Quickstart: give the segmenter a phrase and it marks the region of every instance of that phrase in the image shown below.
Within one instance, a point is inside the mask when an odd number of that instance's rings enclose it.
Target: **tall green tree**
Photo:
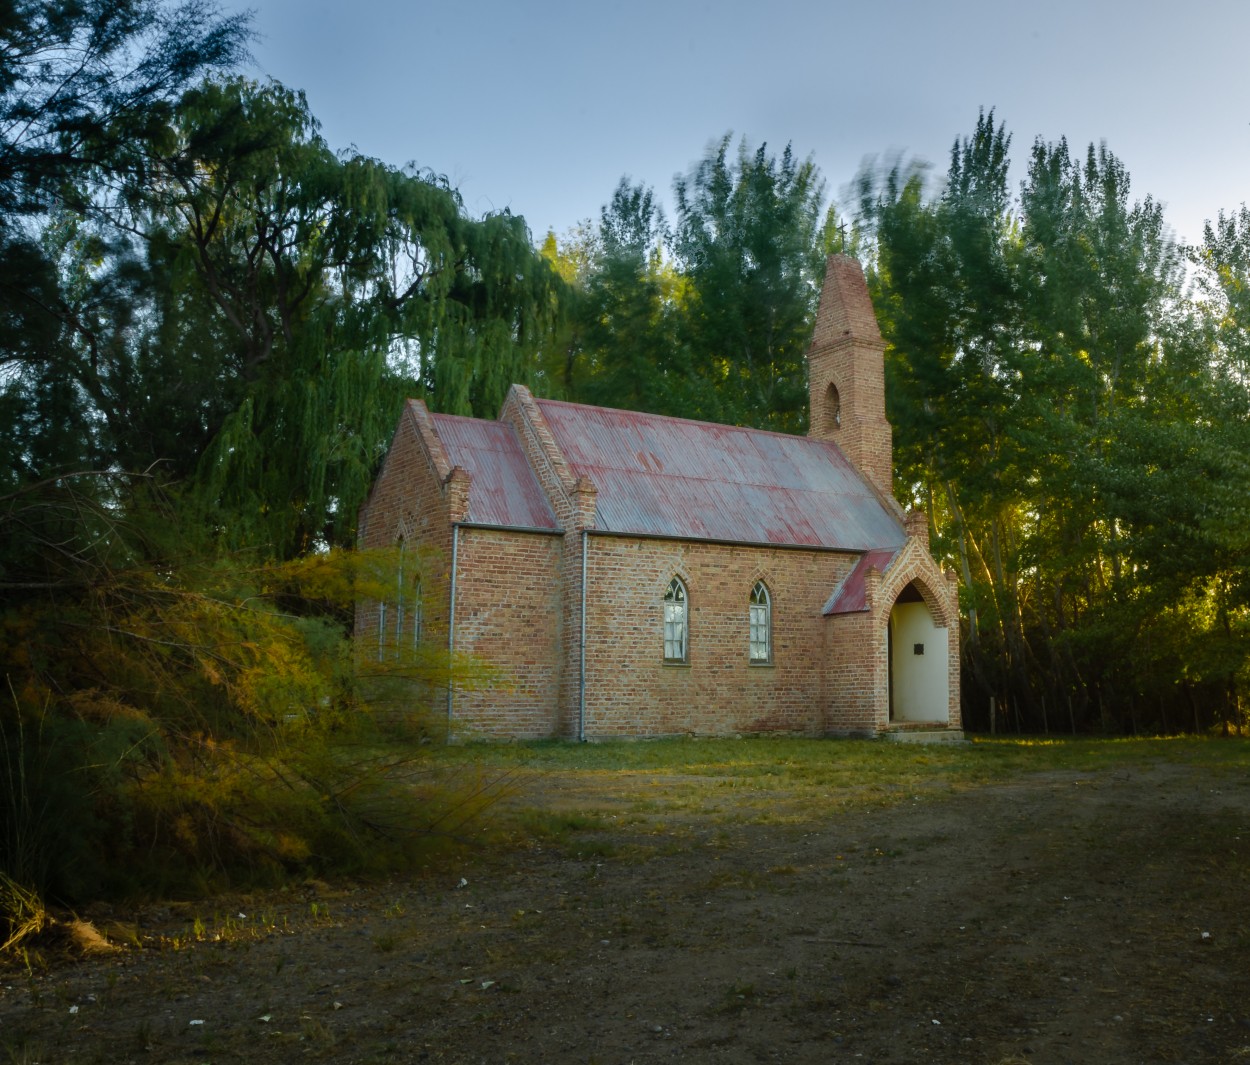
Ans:
[[[788,145],[778,158],[763,145],[753,150],[726,134],[674,185],[675,221],[667,225],[651,190],[623,178],[604,209],[574,289],[575,339],[564,379],[570,395],[596,403],[793,432],[805,431],[807,418],[806,353],[827,254],[848,249],[835,211],[824,203],[824,182],[812,159],[798,161]]]
[[[102,419],[119,429],[126,421],[118,405],[123,382],[109,381],[102,367],[109,349],[133,335],[147,303],[133,249],[125,238],[92,223],[100,191],[137,184],[150,186],[144,159],[170,142],[170,119],[184,91],[208,74],[230,68],[247,53],[248,17],[223,15],[211,2],[164,3],[159,0],[21,0],[0,11],[0,374],[0,400],[16,431],[4,443],[1,476],[11,487],[26,477],[40,478],[53,469],[90,467],[115,461],[96,431]]]
[[[954,142],[945,185],[937,195],[927,196],[924,170],[895,165],[877,185],[874,174],[860,175],[864,219],[876,237],[875,262],[869,276],[887,345],[886,361],[888,414],[894,427],[898,494],[929,510],[935,549],[951,558],[961,573],[969,627],[966,642],[972,687],[985,695],[1000,684],[999,673],[1023,657],[1013,587],[1008,577],[1012,530],[1022,502],[1018,483],[1020,390],[1014,363],[1021,342],[1017,271],[1018,243],[1007,174],[1010,137],[992,113],[979,115],[973,135]],[[1015,654],[999,653],[1014,644]]]
[[[506,214],[470,220],[454,190],[432,173],[402,171],[356,155],[335,155],[324,143],[302,96],[282,87],[233,80],[207,82],[183,95],[163,140],[147,146],[131,182],[96,188],[89,214],[66,213],[45,231],[61,325],[58,344],[32,350],[9,397],[31,430],[12,457],[42,470],[52,461],[156,472],[176,483],[227,545],[253,547],[286,559],[319,544],[349,543],[356,513],[405,394],[425,394],[438,410],[494,414],[511,382],[528,379],[554,313],[555,276],[533,249],[523,219]],[[77,436],[78,456],[54,450]]]
[[[1178,256],[1156,202],[1131,199],[1127,169],[1104,145],[1073,159],[1066,143],[1036,142],[1018,195],[1008,186],[1006,129],[983,112],[971,137],[956,142],[944,185],[934,194],[918,173],[895,169],[879,181],[865,180],[865,215],[876,243],[872,284],[887,341],[887,375],[902,494],[929,507],[935,548],[961,568],[968,630],[964,641],[968,722],[987,725],[991,698],[1015,727],[1133,728],[1210,720],[1210,714],[1189,714],[1213,690],[1232,719],[1244,654],[1237,639],[1236,540],[1222,539],[1238,511],[1228,503],[1247,487],[1239,418],[1223,403],[1246,392],[1225,387],[1237,338],[1224,336],[1238,290],[1236,233],[1207,248],[1207,305],[1185,304]]]
[[[1177,254],[1164,230],[1161,209],[1149,199],[1132,204],[1128,175],[1122,163],[1104,147],[1090,146],[1083,165],[1072,159],[1063,141],[1055,145],[1035,144],[1028,177],[1021,191],[1028,339],[1034,385],[1030,392],[1041,444],[1050,459],[1040,470],[1035,492],[1036,524],[1031,531],[1031,555],[1042,563],[1054,609],[1055,636],[1072,647],[1067,659],[1082,701],[1106,700],[1132,681],[1113,676],[1112,664],[1130,662],[1129,649],[1142,619],[1139,573],[1148,558],[1129,559],[1124,494],[1143,472],[1136,456],[1120,445],[1129,438],[1144,439],[1140,430],[1178,416],[1171,401],[1175,382],[1160,342],[1165,309],[1178,293]],[[1076,619],[1083,636],[1071,630]]]
[[[602,208],[593,262],[582,295],[584,382],[578,394],[588,402],[666,414],[684,415],[696,408],[697,381],[692,376],[688,352],[678,334],[683,281],[666,259],[667,226],[651,190],[622,178],[609,203]]]
[[[734,152],[732,136],[726,134],[687,175],[674,181],[676,213],[672,242],[674,261],[687,286],[681,334],[690,351],[694,371],[709,387],[714,398],[697,415],[728,422],[792,432],[805,430],[807,393],[804,358],[825,264],[825,184],[813,160],[797,160],[788,144],[778,159],[762,144],[752,152],[743,140]]]
[[[50,204],[84,196],[86,175],[122,181],[147,146],[165,139],[170,115],[182,92],[212,72],[231,69],[246,56],[250,16],[222,14],[217,5],[200,0],[169,4],[156,0],[13,0],[0,15],[0,214],[42,213]]]
[[[1223,727],[1247,724],[1247,693],[1250,689],[1250,514],[1246,501],[1250,496],[1250,211],[1244,206],[1207,224],[1202,244],[1191,250],[1197,313],[1189,320],[1193,373],[1194,432],[1183,451],[1184,465],[1175,473],[1186,482],[1185,491],[1200,509],[1200,521],[1181,527],[1186,535],[1173,538],[1173,545],[1190,563],[1181,574],[1167,573],[1173,579],[1189,575],[1187,611],[1181,611],[1193,650],[1184,664],[1187,678],[1217,686]]]
[[[335,743],[369,734],[371,701],[351,667],[350,604],[356,594],[383,598],[395,582],[366,572],[371,561],[328,548],[349,543],[357,507],[406,394],[425,393],[440,410],[494,414],[509,382],[526,379],[555,310],[559,287],[519,217],[469,218],[445,179],[327,150],[300,94],[238,80],[203,80],[241,53],[244,20],[219,19],[208,6],[123,3],[19,5],[0,16],[0,33],[12,47],[0,76],[6,140],[0,147],[0,249],[7,263],[0,300],[0,411],[14,429],[0,441],[0,670],[8,680],[0,721],[0,873],[69,897],[91,889],[101,867],[123,868],[143,854],[187,862],[193,876],[241,857],[242,867],[297,865],[368,836],[373,816],[333,829],[317,811],[348,808],[360,780],[343,780]],[[399,679],[447,682],[446,661],[416,652]]]
[[[404,392],[425,394],[437,410],[493,416],[512,382],[528,380],[551,321],[554,274],[533,248],[523,220],[508,213],[470,220],[453,190],[435,174],[400,171],[359,156],[334,156],[323,143],[301,97],[279,87],[232,82],[209,85],[189,98],[180,130],[186,153],[171,165],[168,202],[161,204],[162,231],[174,258],[184,259],[232,337],[222,385],[238,397],[201,460],[199,482],[229,521],[256,522],[281,556],[306,550],[318,541],[345,544]]]

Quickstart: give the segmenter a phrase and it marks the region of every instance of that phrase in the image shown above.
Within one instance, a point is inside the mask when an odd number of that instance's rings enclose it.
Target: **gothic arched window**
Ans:
[[[688,658],[688,601],[686,589],[680,579],[674,577],[670,583],[664,597],[664,659],[668,662],[686,662]]]
[[[763,581],[757,581],[750,595],[749,610],[749,655],[751,663],[764,663],[771,662],[772,655],[771,634],[771,598],[767,588]]]

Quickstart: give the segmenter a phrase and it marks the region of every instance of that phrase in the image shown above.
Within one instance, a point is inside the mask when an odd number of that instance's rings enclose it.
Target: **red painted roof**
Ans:
[[[607,531],[678,538],[789,546],[808,546],[853,551],[900,547],[905,541],[904,530],[838,448],[830,442],[784,434],[541,399],[537,402],[575,476],[587,476],[598,488],[596,527]]]
[[[468,521],[478,524],[559,531],[559,525],[544,493],[527,461],[515,432],[509,424],[444,414],[431,414],[432,420],[449,462],[464,468],[472,477],[469,493]]]
[[[867,609],[865,580],[868,570],[875,567],[883,575],[898,553],[897,549],[868,551],[862,556],[855,567],[835,590],[822,611],[825,616],[863,611]]]

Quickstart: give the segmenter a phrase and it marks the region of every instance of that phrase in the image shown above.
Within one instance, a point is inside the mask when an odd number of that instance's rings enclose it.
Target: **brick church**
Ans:
[[[885,415],[882,341],[861,269],[853,258],[829,258],[809,358],[810,430],[804,437],[536,398],[524,386],[513,386],[496,421],[431,413],[420,400],[409,400],[358,525],[361,547],[395,547],[411,560],[396,603],[359,605],[358,633],[382,657],[399,642],[418,638],[488,662],[496,679],[486,689],[445,693],[448,734],[463,738],[598,738],[759,733],[867,734],[960,728],[957,578],[933,561],[924,513],[904,513],[892,496],[892,432]]]

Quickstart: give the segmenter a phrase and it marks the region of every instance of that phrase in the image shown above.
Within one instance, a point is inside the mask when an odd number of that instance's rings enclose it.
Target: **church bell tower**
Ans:
[[[807,354],[809,383],[809,437],[833,442],[887,498],[892,498],[892,431],[885,414],[884,389],[884,346],[861,266],[853,257],[832,254],[828,260],[816,318],[812,343]]]

